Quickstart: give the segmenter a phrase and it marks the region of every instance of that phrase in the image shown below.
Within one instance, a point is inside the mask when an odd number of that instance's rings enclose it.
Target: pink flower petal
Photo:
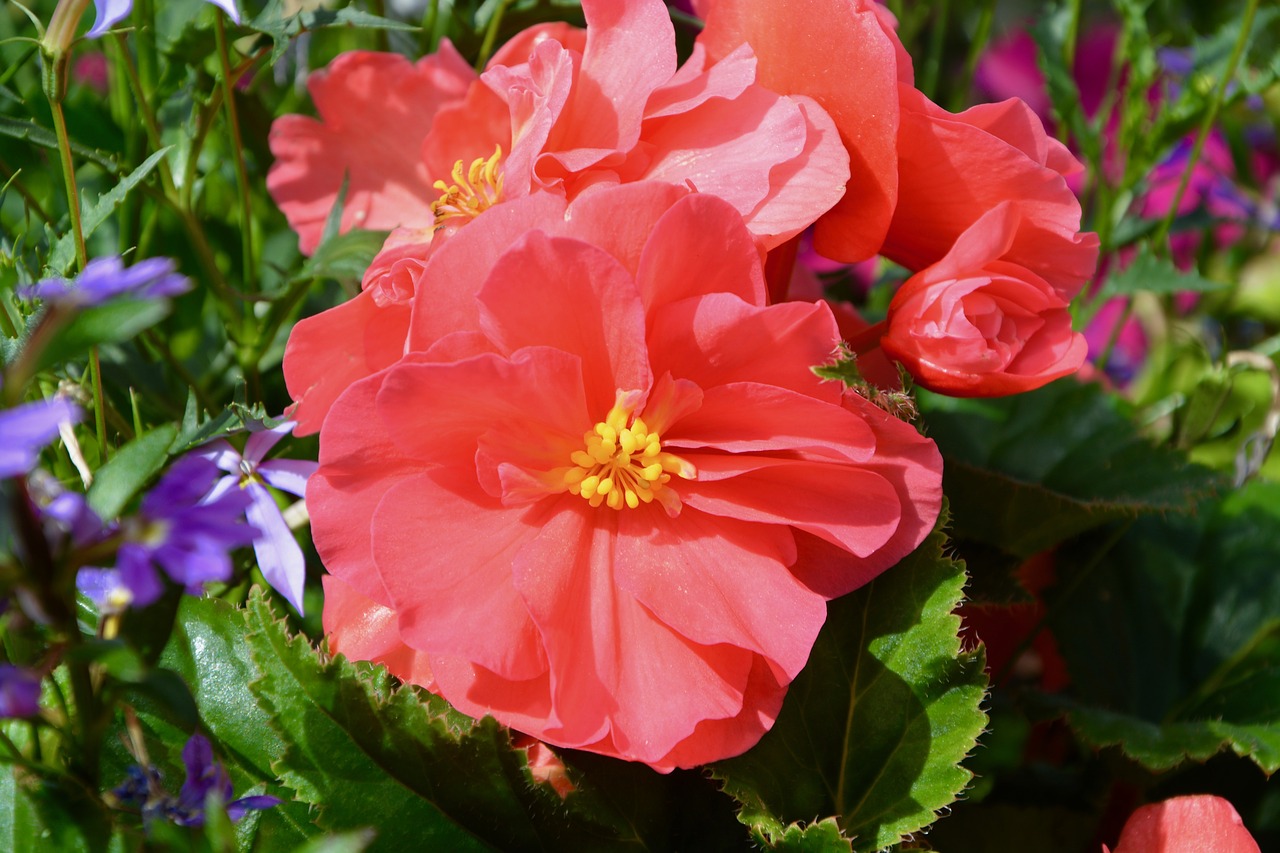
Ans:
[[[581,356],[588,409],[600,418],[613,406],[618,389],[647,391],[652,381],[644,341],[644,313],[638,289],[632,277],[610,254],[590,244],[533,231],[524,236],[494,264],[492,273],[478,295],[481,306],[481,327],[492,341],[509,352],[530,346],[548,346]],[[538,297],[527,298],[531,291]]]
[[[674,632],[616,584],[612,576],[621,569],[615,543],[615,511],[592,508],[575,496],[564,496],[559,512],[518,556],[514,569],[514,580],[541,632],[551,667],[553,700],[563,723],[558,730],[529,732],[548,742],[569,746],[588,745],[608,733],[619,754],[636,761],[658,760],[690,734],[697,721],[738,715],[742,707],[742,692],[754,655],[726,645],[702,647]],[[680,684],[681,690],[656,690],[660,684]],[[662,510],[648,507],[657,516]]]
[[[762,654],[792,679],[802,668],[826,615],[825,599],[798,583],[788,569],[795,556],[794,541],[786,526],[751,525],[686,509],[676,520],[658,512],[630,512],[619,515],[619,534],[615,547],[618,584],[662,621],[680,634],[705,647],[725,643]],[[744,572],[752,581],[743,584]]]
[[[1114,853],[1260,853],[1260,848],[1229,801],[1210,795],[1191,795],[1173,798],[1137,809],[1126,822]]]
[[[437,110],[449,102],[462,97],[475,74],[447,41],[438,52],[414,64],[396,54],[355,51],[340,55],[329,67],[310,76],[308,83],[320,120],[293,115],[281,117],[273,125],[269,141],[276,160],[267,177],[267,188],[299,235],[301,251],[309,255],[318,245],[324,224],[347,174],[350,180],[342,219],[343,231],[353,227],[389,230],[399,225],[431,222],[429,204],[435,197],[419,152]]]
[[[698,293],[729,292],[752,304],[763,304],[767,298],[758,250],[739,213],[723,200],[710,195],[694,194],[680,199],[654,224],[641,255],[636,277],[647,312],[652,313],[657,307]],[[707,246],[716,246],[716,252],[707,252]]]
[[[507,678],[523,680],[543,673],[547,667],[537,632],[511,582],[513,558],[520,548],[536,536],[548,513],[547,506],[505,508],[479,488],[472,465],[437,468],[401,481],[387,492],[372,518],[374,557],[399,620],[400,632],[410,646],[446,656],[462,657]]]
[[[399,633],[396,612],[362,595],[349,585],[330,574],[322,579],[324,590],[324,606],[322,622],[331,652],[342,654],[352,661],[367,660],[382,664],[396,677],[432,690],[434,683],[427,655],[407,646]]]
[[[363,291],[354,298],[318,315],[302,319],[295,325],[285,349],[283,372],[291,396],[297,402],[290,415],[297,423],[295,435],[307,435],[318,431],[334,401],[353,383],[393,363],[403,354],[409,329],[410,311],[409,306],[393,304],[378,308],[370,292]]]
[[[751,381],[787,388],[824,400],[838,402],[841,393],[838,383],[821,382],[808,367],[830,361],[840,337],[834,319],[825,304],[792,302],[765,307],[753,306],[729,294],[714,294],[673,304],[654,314],[648,338],[654,374],[670,371],[674,377],[689,379],[704,389],[736,381]]]

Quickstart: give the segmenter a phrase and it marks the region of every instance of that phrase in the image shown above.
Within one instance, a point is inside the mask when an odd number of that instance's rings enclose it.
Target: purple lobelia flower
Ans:
[[[206,582],[227,580],[233,571],[228,551],[253,542],[255,530],[240,521],[251,499],[239,491],[227,491],[212,500],[206,498],[219,471],[212,461],[191,453],[176,462],[143,500],[138,514],[121,520],[120,531],[123,540],[118,550],[116,566],[120,583],[130,591],[134,605],[145,606],[160,596],[163,586],[158,569],[193,594],[199,594]]]
[[[51,399],[24,404],[0,412],[0,478],[25,475],[34,467],[40,451],[58,434],[61,425],[78,421],[81,416],[81,410],[65,398],[55,397]]]
[[[96,12],[95,22],[90,31],[85,35],[89,38],[97,38],[101,36],[115,24],[124,18],[131,12],[133,0],[94,0]],[[234,0],[206,0],[227,13],[235,23],[240,23],[240,18]]]
[[[119,296],[126,295],[136,298],[148,299],[180,295],[190,289],[191,283],[186,277],[176,273],[174,262],[170,259],[162,257],[146,259],[126,268],[120,258],[112,256],[91,260],[73,282],[60,278],[51,278],[20,289],[21,295],[27,298],[38,298],[45,302],[79,308],[92,307]]]
[[[183,759],[186,770],[186,778],[180,790],[177,800],[170,807],[169,816],[176,824],[187,826],[200,826],[205,822],[204,808],[206,799],[211,792],[216,793],[225,805],[228,818],[235,822],[248,810],[269,808],[282,802],[277,798],[265,795],[249,796],[232,801],[233,787],[226,769],[214,759],[210,742],[203,735],[195,734],[189,739],[183,750]]]
[[[33,671],[9,664],[0,664],[0,718],[22,718],[34,716],[40,711],[38,703],[41,691],[40,677]]]
[[[182,826],[202,826],[205,820],[205,804],[209,793],[215,793],[223,801],[229,820],[236,821],[248,810],[269,808],[282,802],[274,796],[258,795],[232,800],[233,788],[225,767],[214,760],[210,742],[203,735],[195,734],[187,742],[183,750],[186,778],[176,798],[163,788],[163,776],[157,768],[135,765],[128,768],[126,780],[111,792],[121,804],[139,808],[146,823],[160,817]]]
[[[258,564],[267,582],[290,602],[299,613],[303,613],[302,595],[305,578],[305,560],[294,536],[266,484],[299,497],[304,497],[307,480],[319,465],[312,461],[285,459],[263,460],[269,450],[294,428],[294,422],[287,422],[274,428],[252,432],[241,454],[223,439],[211,443],[198,452],[228,474],[221,479],[208,498],[214,499],[239,487],[252,500],[246,511],[247,521],[260,532],[254,544]]]

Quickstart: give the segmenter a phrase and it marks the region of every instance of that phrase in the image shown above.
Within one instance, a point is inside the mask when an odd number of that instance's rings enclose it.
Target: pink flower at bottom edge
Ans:
[[[355,383],[336,400],[321,429],[321,467],[307,489],[316,545],[330,573],[378,607],[324,613],[335,649],[363,648],[430,673],[431,686],[465,714],[490,716],[541,741],[644,762],[664,771],[741,753],[770,727],[825,618],[825,600],[863,584],[913,549],[930,530],[940,508],[940,460],[935,446],[910,427],[811,374],[839,339],[830,311],[821,303],[766,306],[759,254],[738,213],[721,200],[659,183],[598,189],[570,207],[537,196],[511,202],[455,234],[429,258],[414,306],[408,353],[388,368]],[[725,250],[712,258],[701,248],[709,232]]]
[[[1233,806],[1225,799],[1211,795],[1191,795],[1172,798],[1136,809],[1126,823],[1113,853],[1260,853],[1260,849]]]

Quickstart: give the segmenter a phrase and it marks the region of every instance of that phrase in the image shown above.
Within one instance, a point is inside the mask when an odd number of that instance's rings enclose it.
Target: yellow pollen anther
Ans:
[[[574,467],[564,469],[563,482],[569,491],[584,498],[594,507],[605,505],[613,509],[633,508],[658,500],[668,507],[680,505],[674,492],[663,492],[673,475],[691,480],[696,478],[696,469],[684,459],[662,450],[660,437],[639,418],[632,419],[632,412],[626,403],[628,395],[620,393],[618,400],[603,420],[583,434],[584,449],[571,452],[570,459]]]
[[[469,169],[464,169],[464,161],[458,159],[451,174],[452,185],[442,180],[435,181],[433,187],[442,194],[430,206],[435,218],[435,227],[439,228],[452,219],[471,220],[501,200],[504,176],[498,171],[503,149],[496,145],[494,154],[487,159],[478,157],[471,164]]]

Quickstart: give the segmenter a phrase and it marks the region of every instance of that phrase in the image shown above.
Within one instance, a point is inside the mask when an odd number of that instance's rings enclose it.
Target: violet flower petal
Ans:
[[[0,664],[0,718],[22,718],[34,716],[39,712],[39,701],[41,690],[40,676],[30,670],[9,664]]]
[[[307,481],[318,468],[318,462],[306,460],[277,459],[260,464],[257,470],[262,479],[276,488],[299,497],[305,497]]]
[[[304,556],[274,499],[263,485],[251,482],[246,489],[254,501],[246,511],[249,522],[263,534],[253,543],[259,567],[266,581],[285,598],[300,614],[304,614],[303,597],[306,569]]]
[[[96,16],[94,24],[86,35],[89,38],[97,38],[101,36],[115,24],[128,15],[132,7],[132,0],[95,0]]]
[[[261,462],[266,455],[282,438],[290,433],[296,425],[296,422],[288,421],[270,429],[260,430],[251,433],[247,440],[243,456],[244,460],[255,464]]]
[[[0,445],[0,478],[27,474],[35,465],[40,450],[57,436],[61,424],[77,421],[81,414],[79,408],[64,398],[55,397],[51,399],[33,402],[0,412],[0,436],[4,437]]]

